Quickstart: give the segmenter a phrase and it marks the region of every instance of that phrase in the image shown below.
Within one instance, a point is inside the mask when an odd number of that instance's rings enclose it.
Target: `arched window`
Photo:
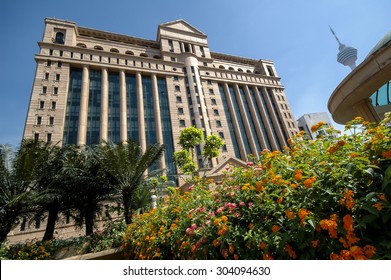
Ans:
[[[113,48],[109,50],[111,51],[109,52],[119,53],[119,50],[115,48]]]
[[[94,46],[94,49],[97,50],[103,50],[103,47],[102,47],[98,45]]]
[[[230,68],[228,69],[233,71],[235,69],[232,67],[228,67]]]
[[[77,46],[83,48],[87,48],[87,46],[86,45],[82,43],[78,43]]]
[[[225,67],[221,65],[220,64],[219,69],[225,69]]]
[[[242,72],[244,71],[240,68],[238,68],[239,73],[240,72]]]
[[[153,58],[158,59],[162,58],[158,55],[154,55]]]
[[[125,52],[125,54],[129,55],[133,55],[135,54],[131,51],[129,50]]]
[[[141,53],[140,56],[143,57],[147,57],[149,56],[145,53]]]
[[[252,73],[251,70],[247,70],[246,72],[248,73]]]
[[[60,44],[64,44],[64,33],[62,32],[57,32],[55,38],[55,43]]]

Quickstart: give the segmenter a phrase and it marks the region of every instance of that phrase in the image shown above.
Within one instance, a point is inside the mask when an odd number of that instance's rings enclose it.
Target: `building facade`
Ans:
[[[37,67],[23,136],[59,144],[95,145],[103,141],[122,142],[133,139],[144,149],[152,143],[164,143],[167,148],[165,155],[159,162],[159,167],[167,169],[170,174],[177,173],[173,160],[173,153],[180,148],[177,144],[181,130],[186,127],[193,126],[203,129],[205,137],[214,133],[224,139],[225,145],[220,157],[212,161],[212,168],[226,158],[233,157],[246,161],[248,154],[258,155],[262,149],[281,150],[289,137],[297,133],[298,129],[273,62],[265,59],[257,60],[234,56],[210,51],[205,34],[182,19],[159,25],[156,40],[149,40],[77,26],[74,22],[47,18],[42,39],[39,43],[40,51],[35,57]],[[203,166],[200,147],[197,151],[199,168]]]
[[[331,121],[327,113],[325,112],[318,112],[320,113],[315,113],[305,114],[297,120],[299,130],[305,132],[308,139],[314,140],[315,139],[320,135],[324,133],[324,131],[323,130],[332,126]],[[324,127],[324,129],[320,129],[314,132],[311,131],[311,127],[319,122],[323,122],[327,124]]]

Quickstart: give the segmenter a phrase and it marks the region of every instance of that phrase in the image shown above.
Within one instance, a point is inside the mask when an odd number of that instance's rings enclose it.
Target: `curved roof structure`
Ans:
[[[343,124],[353,119],[357,116],[361,116],[368,121],[379,121],[380,117],[376,112],[370,101],[370,96],[386,83],[391,80],[391,44],[389,43],[391,39],[391,32],[388,32],[375,46],[369,53],[363,62],[358,65],[338,86],[331,95],[328,102],[328,108],[335,122]]]

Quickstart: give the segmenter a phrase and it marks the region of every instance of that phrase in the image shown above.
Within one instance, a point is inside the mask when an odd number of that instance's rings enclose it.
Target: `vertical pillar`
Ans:
[[[238,144],[242,160],[247,160],[247,156],[242,137],[240,132],[239,125],[237,120],[236,113],[233,106],[232,101],[227,83],[225,81],[223,84],[224,92],[228,104],[229,114],[230,114],[234,130],[236,139]]]
[[[107,68],[103,68],[102,70],[101,83],[101,109],[100,130],[100,138],[101,142],[107,142],[108,140],[108,73]]]
[[[78,130],[77,141],[77,145],[81,146],[86,144],[87,123],[88,113],[89,88],[89,70],[88,66],[83,66],[81,95],[80,102],[79,121]]]
[[[158,91],[158,87],[156,74],[152,74],[152,92],[154,108],[155,127],[156,129],[156,137],[157,143],[162,144],[164,143],[163,139],[162,126],[161,120],[160,103]],[[159,167],[163,169],[166,167],[164,153],[163,155],[159,161]]]
[[[119,74],[120,84],[120,142],[123,143],[127,141],[127,115],[126,88],[126,83],[125,74],[124,70],[121,70]]]
[[[246,112],[243,102],[238,85],[234,83],[234,89],[236,97],[238,101],[239,111],[241,112],[236,112],[241,114],[244,125],[244,126],[252,154],[257,155],[259,151],[257,151],[257,148],[254,141],[254,137],[255,137],[252,133],[249,123],[249,121],[247,113],[249,113],[250,112]]]
[[[136,72],[136,79],[137,99],[138,118],[139,134],[139,144],[143,152],[145,152],[146,148],[146,142],[145,127],[144,106],[143,92],[142,83],[142,77],[140,72]]]
[[[380,122],[380,118],[376,111],[375,110],[369,98],[367,98],[358,103],[356,103],[353,107],[356,111],[358,113],[357,115],[362,117],[365,120],[371,122],[376,122],[376,123]]]

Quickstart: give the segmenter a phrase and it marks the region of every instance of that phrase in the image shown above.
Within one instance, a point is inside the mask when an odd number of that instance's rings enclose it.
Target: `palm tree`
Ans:
[[[78,214],[76,217],[80,224],[85,223],[86,231],[87,236],[93,233],[94,222],[97,215],[101,209],[101,202],[109,200],[113,194],[113,188],[106,173],[101,169],[101,165],[96,156],[93,148],[87,146],[82,148],[73,146],[67,150],[65,163],[63,167],[62,174],[63,183],[72,202],[72,207]]]
[[[42,162],[39,143],[29,140],[23,140],[14,158],[12,156],[9,147],[2,145],[0,147],[0,233],[0,244],[6,239],[7,235],[21,215],[27,213],[32,207],[32,198],[37,185],[37,181],[35,175],[37,170]]]
[[[116,145],[111,143],[107,143],[98,149],[97,154],[102,165],[103,170],[112,177],[113,183],[118,193],[122,194],[122,200],[124,208],[124,214],[126,223],[129,224],[132,222],[132,199],[137,188],[143,181],[145,179],[144,174],[147,169],[157,160],[162,156],[166,146],[159,144],[153,144],[148,147],[144,153],[139,145],[134,141],[130,141],[127,143],[121,143]]]

